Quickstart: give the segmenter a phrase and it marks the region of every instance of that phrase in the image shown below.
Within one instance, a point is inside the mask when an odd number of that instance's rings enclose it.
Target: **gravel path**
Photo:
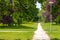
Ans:
[[[41,24],[39,22],[38,25],[37,30],[36,30],[32,40],[50,40],[50,38],[42,28]]]

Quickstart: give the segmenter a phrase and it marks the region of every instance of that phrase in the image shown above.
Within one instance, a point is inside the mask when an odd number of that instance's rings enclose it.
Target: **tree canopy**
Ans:
[[[0,0],[0,15],[1,13],[0,17],[0,21],[3,23],[7,23],[5,22],[9,23],[9,19],[10,21],[11,19],[10,23],[12,20],[12,22],[17,23],[21,23],[25,21],[30,22],[28,21],[33,21],[37,15],[38,11],[38,9],[36,7],[34,0]],[[8,19],[7,20],[7,18],[8,18]]]

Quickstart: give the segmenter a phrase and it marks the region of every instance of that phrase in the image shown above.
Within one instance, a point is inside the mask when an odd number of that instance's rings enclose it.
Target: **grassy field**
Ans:
[[[52,28],[51,26],[52,31],[50,33],[50,23],[41,23],[41,25],[42,25],[44,30],[47,31],[47,32],[52,40],[60,40],[60,25],[52,24]]]
[[[32,40],[33,36],[33,32],[0,32],[0,40]]]
[[[25,24],[21,24],[21,26],[17,27],[14,26],[13,28],[13,26],[9,28],[10,27],[3,27],[5,26],[2,27],[1,23],[0,25],[0,40],[32,40],[34,33],[35,29],[36,31],[37,23],[27,23]],[[1,32],[2,31],[29,31],[27,32]]]
[[[13,31],[11,30],[15,31],[13,30],[18,31],[35,31],[37,26],[37,23],[32,22],[32,23],[21,24],[18,26],[2,26],[2,24],[0,24],[0,30],[8,30]]]

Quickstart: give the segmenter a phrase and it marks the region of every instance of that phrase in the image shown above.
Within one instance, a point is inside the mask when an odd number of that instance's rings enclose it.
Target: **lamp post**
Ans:
[[[55,2],[49,2],[50,6],[50,32],[52,32],[52,16],[51,11],[52,13],[51,9],[52,11],[52,4]]]

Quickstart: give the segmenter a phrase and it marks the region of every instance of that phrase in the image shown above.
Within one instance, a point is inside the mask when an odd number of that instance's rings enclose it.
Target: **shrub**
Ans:
[[[56,17],[56,24],[60,24],[60,15]]]

